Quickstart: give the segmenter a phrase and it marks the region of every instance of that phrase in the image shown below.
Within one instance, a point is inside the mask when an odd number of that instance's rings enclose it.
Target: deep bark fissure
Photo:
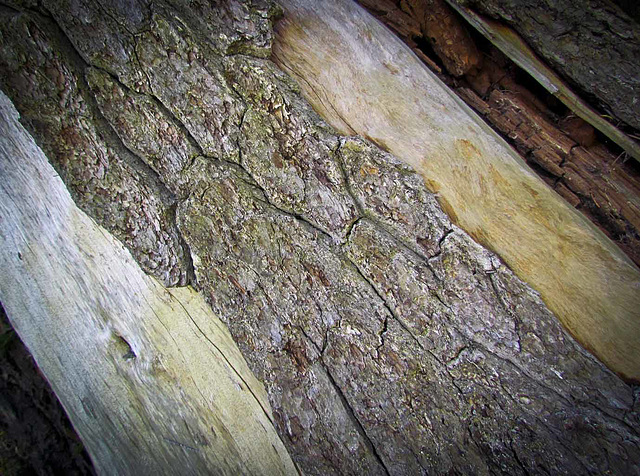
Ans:
[[[388,325],[389,317],[387,314],[384,319],[383,324],[378,334],[379,342],[375,350],[379,359],[379,352],[381,348],[385,346],[385,336],[388,330]]]
[[[42,17],[47,19],[50,26],[56,34],[56,40],[60,43],[72,64],[76,66],[75,74],[78,81],[78,92],[89,103],[91,111],[94,115],[98,124],[100,133],[104,135],[107,142],[129,166],[139,174],[143,180],[144,184],[156,193],[158,197],[162,199],[164,204],[168,206],[174,204],[176,200],[174,193],[168,188],[159,175],[143,158],[126,145],[110,122],[103,114],[85,78],[86,68],[93,67],[104,73],[121,85],[117,77],[105,69],[95,65],[85,58],[56,19],[52,13],[42,6],[43,11],[47,14]]]
[[[171,220],[172,225],[183,251],[183,259],[185,260],[186,272],[185,286],[190,285],[197,289],[198,289],[198,283],[192,254],[190,245],[185,239],[179,227],[177,217],[177,208],[179,204],[177,201],[170,209],[172,215]]]
[[[516,335],[518,347],[519,352],[522,348],[522,344],[520,326],[520,319],[516,312],[508,305],[505,299],[504,293],[499,290],[498,286],[494,277],[497,270],[495,270],[487,274],[488,281],[490,282],[492,288],[502,307],[505,311],[511,318],[514,324],[514,331]]]
[[[138,92],[133,91],[130,87],[125,84],[114,74],[103,68],[98,67],[94,65],[88,65],[101,71],[109,76],[111,80],[117,83],[119,87],[126,91],[128,95],[138,95],[143,96],[151,100],[154,104],[161,112],[181,133],[184,138],[188,141],[189,145],[199,152],[191,157],[191,163],[184,168],[187,169],[192,165],[194,160],[199,156],[210,158],[216,160],[220,158],[208,156],[197,141],[190,132],[185,125],[159,98],[153,91],[153,86],[149,79],[149,89],[150,93]],[[146,70],[141,64],[140,69],[148,77]],[[139,158],[146,163],[142,157]]]
[[[608,382],[598,367],[560,338],[540,336],[536,347],[511,355],[516,346],[529,345],[528,333],[548,332],[547,313],[530,291],[510,286],[511,274],[492,260],[486,271],[487,252],[468,245],[466,234],[448,224],[412,175],[405,188],[392,189],[389,198],[412,201],[413,215],[404,208],[370,200],[377,192],[386,197],[389,168],[398,182],[410,172],[374,158],[375,175],[357,162],[372,152],[354,139],[356,148],[341,147],[350,140],[330,135],[309,109],[288,123],[289,115],[296,113],[287,83],[271,76],[271,64],[247,61],[239,53],[227,64],[222,56],[188,71],[214,78],[225,106],[214,112],[232,120],[221,128],[215,117],[204,124],[191,122],[191,114],[200,114],[202,105],[171,103],[172,78],[160,75],[149,58],[163,58],[164,36],[148,50],[145,36],[133,35],[136,43],[126,62],[144,73],[150,89],[137,72],[135,86],[128,81],[129,69],[118,80],[119,65],[97,68],[114,88],[122,88],[125,99],[140,100],[143,112],[172,125],[192,153],[181,170],[179,190],[167,208],[160,227],[174,231],[184,252],[188,280],[211,296],[211,306],[220,310],[252,369],[266,376],[268,398],[277,410],[282,442],[290,423],[294,429],[286,445],[302,460],[314,451],[307,442],[319,442],[327,460],[306,461],[310,468],[376,468],[376,461],[390,474],[405,470],[438,472],[446,460],[453,472],[520,470],[542,451],[511,433],[509,419],[526,411],[516,387],[524,381],[543,410],[573,408],[576,400],[593,394],[579,386],[593,381],[583,375],[571,376],[572,368],[592,370],[594,383]],[[321,383],[306,380],[305,359],[295,360],[291,373],[280,375],[285,352],[278,346],[298,329],[293,345],[308,341],[307,351],[319,354]],[[145,152],[138,135],[118,126],[108,109],[94,121],[99,129],[106,120],[121,143]],[[464,422],[477,409],[476,396],[496,408],[496,421],[478,419],[475,428]],[[633,427],[607,417],[616,430],[598,451],[615,454],[614,437],[635,433]],[[252,97],[260,81],[232,82],[237,66],[242,75],[262,74],[270,95]],[[542,348],[541,361],[569,374],[544,386],[549,375],[529,353]],[[80,85],[82,96],[90,95],[98,110],[111,96]],[[532,422],[533,432],[556,427],[563,437],[561,420]],[[588,408],[599,423],[603,418],[594,411],[608,404],[605,392]],[[430,419],[450,418],[454,433],[431,425]],[[346,423],[349,434],[328,433],[337,420]],[[417,436],[434,434],[433,446],[420,448]],[[259,155],[280,152],[288,168],[283,171],[274,157]],[[155,164],[155,157],[143,152],[131,159]],[[388,375],[392,391],[378,386],[379,375]],[[569,439],[558,454],[580,451]],[[549,463],[557,471],[570,466],[557,459]],[[490,365],[506,376],[496,384]],[[175,183],[160,167],[159,181]],[[191,442],[183,433],[168,443]],[[354,463],[354,442],[359,440],[358,461]],[[512,449],[501,456],[493,450],[504,446]],[[263,113],[279,123],[261,122]],[[76,36],[86,55],[96,58]],[[78,60],[80,69],[96,67]],[[616,409],[608,406],[603,412],[609,417]],[[528,325],[540,315],[540,327]],[[92,76],[80,75],[93,88]],[[184,79],[200,85],[197,76]],[[163,329],[175,331],[172,320]],[[212,146],[207,136],[223,144]],[[197,327],[200,336],[211,329]],[[380,397],[389,404],[375,406]],[[304,144],[309,144],[311,153],[305,155]],[[554,352],[568,345],[569,352]],[[469,463],[459,456],[466,451]],[[189,315],[191,322],[205,322]]]
[[[341,152],[345,140],[341,138],[332,153],[342,177],[343,182],[345,186],[345,189],[355,205],[358,212],[359,217],[364,217],[366,213],[363,205],[354,192],[352,186]],[[349,229],[346,234],[348,236],[353,228],[353,227],[358,220],[356,220]]]
[[[372,440],[369,436],[365,428],[356,414],[345,395],[341,387],[337,383],[329,370],[323,362],[323,366],[325,369],[327,377],[335,390],[347,414],[354,424],[358,432],[364,440],[367,447],[384,470],[386,475],[390,476],[391,474],[378,451]]]
[[[330,234],[313,223],[300,214],[283,209],[274,204],[268,197],[267,191],[257,182],[251,173],[242,162],[242,147],[237,142],[237,148],[240,159],[239,163],[207,155],[203,148],[186,126],[162,101],[153,91],[152,83],[149,79],[150,94],[142,93],[135,93],[114,74],[106,69],[93,64],[85,59],[51,13],[43,7],[48,16],[53,22],[61,40],[67,45],[75,63],[81,63],[85,68],[92,67],[106,74],[129,94],[139,94],[149,98],[161,111],[181,132],[187,139],[190,145],[197,149],[200,156],[213,159],[221,163],[240,168],[243,173],[250,177],[254,182],[249,184],[259,189],[265,198],[265,203],[280,212],[293,218],[333,241]],[[114,128],[102,113],[85,79],[83,74],[77,74],[81,93],[91,99],[92,110],[98,117],[100,123],[108,128],[112,142],[116,142],[117,146],[124,149],[127,153],[122,154],[126,160],[129,156],[137,160],[133,161],[134,169],[142,172],[142,176],[148,180],[159,193],[161,197],[172,197],[167,204],[171,215],[171,222],[183,250],[183,256],[185,260],[187,277],[185,285],[197,283],[190,247],[181,232],[176,219],[176,211],[187,198],[177,199],[164,183],[158,172],[148,165],[144,158],[127,147]],[[244,105],[238,126],[241,131],[245,116],[250,108],[244,101],[241,94],[234,88],[231,82],[226,83],[237,95],[237,99]],[[148,73],[141,63],[140,68],[148,79]],[[352,196],[354,202],[358,204],[357,200]],[[351,226],[357,222],[358,217]]]
[[[372,440],[369,436],[365,428],[358,417],[343,390],[337,383],[324,359],[324,352],[326,349],[326,343],[327,339],[325,335],[325,347],[321,350],[307,333],[302,326],[297,326],[298,329],[318,353],[318,359],[325,373],[349,418],[354,425],[358,433],[362,438],[366,446],[376,459],[388,476],[391,474],[383,461]],[[330,331],[327,328],[327,333]]]
[[[448,374],[448,370],[442,361],[429,349],[425,347],[397,313],[394,309],[394,307],[377,287],[374,281],[367,277],[357,264],[347,256],[345,257],[351,264],[362,280],[364,280],[379,299],[386,310],[388,314],[385,319],[390,315],[411,338],[417,345],[420,349],[429,354],[432,359]],[[453,377],[449,374],[453,384]]]

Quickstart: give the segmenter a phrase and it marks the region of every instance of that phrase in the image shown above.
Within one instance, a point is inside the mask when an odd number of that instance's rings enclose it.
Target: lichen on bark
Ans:
[[[295,461],[308,474],[534,473],[587,473],[636,471],[640,460],[639,407],[632,388],[612,374],[571,339],[537,296],[493,255],[452,224],[416,172],[363,139],[339,137],[301,98],[297,86],[268,59],[272,20],[279,10],[267,2],[198,3],[194,11],[177,2],[126,3],[138,13],[129,17],[96,1],[44,2],[45,9],[2,10],[0,62],[8,73],[1,82],[82,208],[120,237],[145,269],[173,286],[192,280],[226,324],[255,375],[265,384],[278,431]]]

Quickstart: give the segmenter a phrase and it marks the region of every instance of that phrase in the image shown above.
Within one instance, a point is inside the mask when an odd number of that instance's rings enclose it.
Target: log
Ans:
[[[551,2],[540,0],[446,0],[451,4],[470,9],[487,17],[500,20],[515,30],[530,47],[564,78],[570,80],[573,86],[596,97],[603,109],[599,111],[622,121],[635,129],[640,128],[640,101],[635,99],[640,85],[640,24],[608,0],[589,0],[578,7],[570,0],[558,0]],[[521,52],[517,54],[524,60],[526,55]],[[572,101],[571,96],[565,96],[566,100]],[[505,40],[512,34],[506,33]]]
[[[313,3],[302,0],[282,1],[286,15],[276,28],[275,59],[282,68],[297,78],[306,97],[329,123],[344,134],[361,134],[412,166],[422,175],[430,190],[438,194],[438,201],[456,223],[482,244],[493,250],[524,280],[534,287],[572,335],[611,368],[626,379],[640,381],[640,270],[603,233],[566,203],[534,174],[517,154],[430,72],[402,42],[357,6],[345,1]]]
[[[523,474],[541,472],[564,474],[637,473],[640,463],[639,390],[623,381],[575,342],[534,292],[496,256],[451,222],[416,171],[365,139],[339,136],[302,98],[300,87],[272,63],[272,26],[280,10],[265,2],[185,2],[158,0],[151,3],[47,0],[23,10],[0,9],[0,64],[5,72],[0,81],[20,112],[22,120],[58,172],[78,205],[122,242],[144,271],[168,287],[187,282],[203,295],[214,314],[224,322],[254,375],[264,385],[277,433],[298,468],[306,474]],[[157,399],[174,401],[175,387],[164,388],[152,375],[127,387],[134,396],[156,382]],[[117,302],[131,295],[128,274],[118,274],[106,295]],[[130,346],[137,359],[114,359],[123,367],[166,349],[158,342],[142,349],[135,340]],[[56,388],[63,401],[74,400],[91,373]],[[200,370],[199,357],[188,365],[166,362],[185,381]],[[117,320],[122,337],[129,338],[128,329],[138,329],[142,317],[130,315]],[[182,340],[181,349],[199,348],[195,331]],[[94,300],[75,294],[73,302],[90,309]],[[33,350],[45,344],[28,333],[24,339]],[[139,453],[154,461],[156,447]],[[87,425],[98,436],[110,428]],[[76,282],[80,277],[69,274],[57,281]],[[208,441],[215,441],[216,430],[202,433]],[[461,120],[443,113],[437,121]],[[172,451],[189,449],[164,441]],[[109,401],[108,389],[94,398]],[[211,332],[199,319],[198,324],[208,337]],[[33,270],[47,269],[46,258]],[[74,346],[67,355],[87,350]]]
[[[100,474],[177,474],[186,473],[247,474],[299,474],[271,423],[273,418],[263,386],[254,378],[225,326],[191,287],[166,288],[155,279],[145,275],[126,249],[75,205],[61,179],[18,120],[18,114],[6,96],[0,92],[0,219],[1,253],[0,298],[15,329],[23,339],[64,406]]]
[[[544,64],[527,45],[518,34],[498,22],[484,18],[467,8],[461,6],[453,0],[449,0],[449,4],[475,28],[504,53],[508,57],[527,72],[550,93],[577,115],[593,126],[618,145],[634,159],[640,162],[640,145],[600,115],[576,94],[569,87],[560,77]],[[620,99],[616,98],[616,102],[621,103]]]
[[[459,33],[465,30],[464,19],[443,0],[368,0],[360,3],[401,38],[429,68],[502,135],[525,159],[535,172],[573,206],[578,209],[622,249],[636,264],[640,265],[640,230],[636,225],[640,211],[640,197],[632,184],[638,180],[637,165],[616,148],[600,145],[594,128],[567,109],[568,115],[558,121],[557,112],[548,107],[552,93],[537,97],[516,73],[521,70],[489,43],[483,46],[482,61],[478,67],[470,70],[461,81],[463,85],[452,88],[458,82],[450,73],[456,71],[449,67],[445,73],[414,44],[428,42],[443,49],[434,51],[443,63],[446,57],[453,58],[453,65],[470,64],[468,52],[474,48],[470,35]],[[532,73],[542,75],[543,83],[549,84],[545,71],[549,71],[520,40],[516,58],[524,59],[531,68]],[[399,12],[418,25],[423,24],[422,31],[398,29],[394,20]],[[573,161],[580,164],[579,177],[584,180],[576,180],[576,171],[570,168]],[[416,19],[425,18],[438,29],[433,30]],[[593,118],[606,126],[607,122],[598,115]],[[494,33],[499,36],[507,28],[503,26]],[[566,90],[566,85],[558,83],[558,90]],[[532,58],[537,60],[538,66],[527,62]],[[511,32],[504,40],[518,36]],[[516,48],[516,44],[508,43],[510,49]],[[456,39],[451,42],[449,37],[454,35]]]

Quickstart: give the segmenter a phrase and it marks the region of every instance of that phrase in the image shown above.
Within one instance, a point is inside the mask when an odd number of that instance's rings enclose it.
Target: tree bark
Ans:
[[[18,116],[6,96],[0,96],[1,118],[2,184],[0,194],[3,239],[1,297],[15,327],[57,393],[101,474],[164,474],[212,472],[219,474],[296,474],[295,468],[271,423],[272,417],[262,385],[254,379],[225,327],[196,292],[188,287],[168,289],[143,273],[123,246],[76,207],[58,175],[17,120]]]
[[[319,6],[304,0],[284,0],[286,18],[278,25],[274,54],[278,63],[298,79],[306,96],[333,126],[345,134],[361,134],[415,168],[453,221],[479,242],[496,252],[520,278],[532,285],[569,331],[588,349],[625,378],[640,382],[640,269],[599,230],[540,180],[511,148],[476,116],[419,61],[405,45],[358,7],[347,2],[326,2]]]
[[[366,0],[361,2],[379,19],[396,33],[416,54],[433,71],[525,158],[526,162],[545,182],[607,234],[636,264],[640,266],[640,175],[637,163],[629,157],[640,158],[640,146],[612,125],[610,116],[602,116],[580,98],[510,29],[498,22],[492,21],[450,1],[456,9],[447,6],[446,0]],[[607,139],[596,133],[596,128],[624,150],[619,150],[612,144],[605,144]],[[476,28],[492,43],[487,43],[478,35],[468,34]],[[531,78],[547,89],[548,93],[540,92]],[[517,65],[522,66],[531,76],[525,74]]]
[[[272,21],[283,12],[267,2],[171,2],[45,1],[37,7],[26,1],[0,10],[2,85],[76,201],[105,231],[75,208],[55,174],[21,128],[8,104],[3,107],[2,192],[2,275],[0,301],[60,397],[100,472],[153,472],[293,473],[297,467],[306,474],[572,473],[638,473],[640,458],[639,396],[637,388],[622,381],[573,340],[535,292],[499,259],[452,222],[416,171],[363,138],[339,136],[301,97],[313,77],[295,83],[272,63]],[[479,141],[497,143],[493,151],[511,156],[464,108],[444,103],[424,141],[439,141],[436,131],[450,123]],[[338,23],[363,19],[362,35],[344,48],[373,43],[396,45],[374,20],[348,3],[319,4]],[[291,15],[293,2],[286,2],[286,24],[304,46],[319,53],[318,64],[340,71],[344,64],[316,38],[303,36],[317,28],[317,16]],[[401,56],[382,57],[392,75],[413,74]],[[442,86],[434,82],[420,92],[427,100],[443,102]],[[332,123],[355,130],[353,119],[331,114]],[[413,95],[388,89],[397,102]],[[518,168],[519,177],[537,187],[528,173]],[[382,102],[367,110],[377,121]],[[609,295],[607,316],[618,312]],[[354,88],[343,95],[359,101]],[[447,210],[459,217],[462,204]],[[235,343],[257,380],[249,374]],[[510,229],[502,239],[515,239]],[[125,251],[106,230],[122,241]]]
[[[543,0],[451,0],[460,5],[467,5],[484,14],[503,20],[519,32],[526,42],[559,72],[582,90],[596,97],[606,112],[636,129],[640,129],[640,100],[637,93],[640,87],[640,24],[611,2],[604,0],[589,0],[580,4],[579,8],[569,0],[555,0],[551,2]]]

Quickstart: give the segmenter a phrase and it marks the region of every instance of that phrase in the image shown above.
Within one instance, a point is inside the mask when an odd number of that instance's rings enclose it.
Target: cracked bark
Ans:
[[[334,126],[346,133],[353,129],[415,168],[454,222],[482,244],[497,252],[517,275],[537,289],[549,307],[579,341],[621,376],[632,381],[640,381],[640,336],[638,322],[640,269],[604,235],[535,176],[520,157],[427,70],[411,51],[387,30],[349,2],[340,0],[313,5],[307,0],[282,0],[286,15],[276,28],[275,59],[295,72],[304,94]],[[344,117],[348,119],[350,130],[343,130]],[[468,126],[462,134],[460,124]],[[562,264],[552,268],[549,262]]]
[[[267,2],[194,3],[195,13],[174,2],[136,3],[128,15],[93,0],[74,2],[47,0],[42,5],[1,11],[0,63],[6,72],[1,85],[22,114],[21,118],[61,175],[79,206],[123,241],[144,270],[170,286],[192,284],[206,297],[212,311],[224,322],[254,375],[265,386],[265,399],[257,389],[245,398],[260,404],[254,412],[274,427],[295,464],[306,474],[574,473],[631,472],[638,470],[640,447],[637,397],[628,386],[585,351],[566,333],[533,290],[517,278],[494,254],[481,247],[447,217],[419,174],[364,139],[338,136],[302,98],[300,87],[270,61],[272,21],[279,11]],[[221,462],[199,459],[206,445],[188,431],[160,437],[164,467],[210,468]],[[188,312],[161,321],[167,341],[182,318],[210,353],[211,316],[196,322]],[[151,337],[140,351],[141,328],[128,326],[122,334],[137,356],[136,367],[158,352]],[[87,441],[110,434],[120,437],[123,430],[91,426],[73,405],[69,416]],[[153,458],[158,448],[139,443],[158,417],[145,412],[139,435],[128,434],[132,446]],[[203,401],[215,385],[198,374],[196,397]],[[185,408],[208,442],[215,439],[198,421],[203,408]],[[93,460],[109,468],[107,454],[87,445]],[[240,386],[255,388],[246,373],[232,373]],[[168,406],[180,400],[162,387]],[[252,464],[225,447],[221,454]],[[108,157],[108,168],[86,157]],[[281,452],[283,472],[295,472]],[[173,342],[189,360],[188,345]],[[15,307],[6,306],[10,317],[18,321]],[[183,366],[186,381],[196,371]],[[175,416],[157,411],[170,424]],[[160,190],[167,190],[171,199],[163,202]],[[252,472],[240,464],[230,471]]]
[[[571,204],[607,234],[636,264],[640,264],[638,227],[639,207],[636,163],[629,158],[638,155],[632,130],[627,129],[628,137],[605,121],[614,119],[601,110],[598,115],[543,63],[530,57],[528,47],[519,40],[517,34],[496,21],[491,21],[449,0],[473,21],[468,25],[445,0],[367,0],[360,2],[397,34],[427,65],[488,123],[499,130],[503,138],[515,147],[535,172]],[[633,81],[632,71],[616,68],[617,55],[606,48],[594,46],[593,41],[610,41],[584,31],[583,22],[577,21],[579,33],[563,36],[560,41],[550,41],[545,37],[547,53],[554,51],[556,56],[585,49],[592,53],[607,57],[608,61],[594,63],[584,59],[587,55],[581,55],[581,65],[568,65],[567,70],[586,64],[599,70],[599,75],[614,71],[620,81]],[[586,8],[580,12],[565,9],[553,18],[535,15],[548,29],[572,23],[575,16],[582,16],[592,23],[598,21],[615,23],[615,7],[606,10]],[[533,93],[517,64],[523,66],[549,90],[547,94]],[[500,49],[471,39],[467,32],[471,25],[479,26],[493,43],[500,44]],[[515,2],[483,2],[485,8],[501,4],[505,15],[514,8]],[[624,149],[619,151],[613,143],[606,147],[596,130],[597,128]],[[465,64],[465,77],[454,77]],[[635,49],[637,41],[630,40],[626,49]],[[630,90],[615,89],[620,98]],[[541,35],[537,28],[529,28],[531,35]],[[432,61],[444,61],[444,71]],[[630,95],[625,103],[634,103],[634,98]],[[508,53],[511,60],[504,57],[500,50]],[[568,109],[562,107],[557,100],[561,100]],[[470,63],[478,63],[469,70]],[[522,20],[522,11],[516,15]]]

